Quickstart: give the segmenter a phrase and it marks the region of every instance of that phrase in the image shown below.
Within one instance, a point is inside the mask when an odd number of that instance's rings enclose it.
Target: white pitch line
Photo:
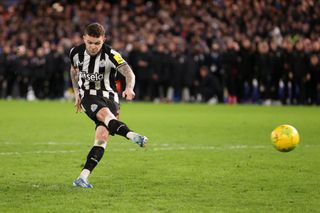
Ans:
[[[79,151],[71,150],[63,150],[47,151],[40,150],[38,151],[22,152],[0,152],[0,155],[14,155],[31,154],[59,154],[62,153],[60,154],[74,153]]]
[[[191,147],[185,146],[173,146],[171,147],[168,146],[164,147],[153,147],[147,148],[147,150],[156,151],[164,151],[193,150],[218,150],[235,149],[239,149],[250,148],[247,146],[230,146],[229,148],[210,146],[189,146]],[[3,155],[12,155],[33,154],[60,154],[73,153],[80,152],[82,151],[68,150],[54,150],[50,151],[46,150],[38,150],[40,151],[20,152],[0,152],[0,156]],[[110,148],[111,153],[113,151],[117,152],[132,151],[138,151],[142,149],[140,148],[127,148],[129,149]],[[253,147],[253,148],[257,148],[258,147]],[[262,148],[267,148],[265,147],[264,147]]]
[[[16,152],[0,152],[0,155],[19,155],[22,153]]]
[[[81,143],[77,142],[62,142],[50,141],[48,142],[44,142],[32,143],[35,145],[73,145],[71,146],[78,145],[82,145]]]
[[[159,147],[150,147],[146,149],[149,151],[178,151],[199,150],[218,150],[216,151],[224,150],[228,150],[259,149],[271,149],[272,147],[273,146],[259,145],[250,146],[248,145],[242,145],[220,146],[172,146],[168,145],[164,146],[159,145]],[[39,151],[19,152],[0,152],[0,156],[10,156],[28,154],[61,154],[76,153],[83,152],[83,150],[37,150]],[[117,148],[111,148],[107,151],[114,152],[118,152],[135,151],[144,150],[141,148],[125,148],[121,149]],[[320,146],[316,145],[305,145],[302,147],[307,148],[311,148],[320,147]]]

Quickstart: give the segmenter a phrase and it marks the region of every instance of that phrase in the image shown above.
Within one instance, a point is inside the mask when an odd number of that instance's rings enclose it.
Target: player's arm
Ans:
[[[132,100],[134,98],[135,94],[133,90],[134,89],[135,81],[135,76],[132,70],[128,64],[125,64],[121,66],[117,69],[125,78],[126,82],[126,87],[122,94],[122,96],[126,98],[126,100]]]
[[[76,68],[75,68],[72,66],[71,65],[70,73],[72,84],[73,89],[75,94],[79,94],[79,91],[77,83],[79,79],[79,73]]]
[[[79,90],[77,82],[78,82],[79,78],[79,71],[75,68],[72,66],[71,65],[70,74],[71,80],[72,82],[72,86],[74,91],[75,99],[75,104],[74,104],[76,108],[76,112],[81,112],[80,101]]]

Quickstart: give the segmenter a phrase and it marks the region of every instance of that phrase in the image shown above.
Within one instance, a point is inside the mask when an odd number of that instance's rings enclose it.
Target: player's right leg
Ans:
[[[103,107],[97,112],[96,116],[99,121],[104,122],[104,123],[108,128],[111,134],[117,134],[121,136],[125,137],[136,143],[141,147],[145,147],[147,143],[148,138],[132,131],[133,130],[130,130],[126,124],[118,120],[108,107]]]
[[[100,122],[104,123],[108,129],[111,135],[116,134],[127,138],[138,144],[139,146],[144,147],[146,146],[147,138],[130,130],[126,124],[118,120],[116,117],[119,113],[119,104],[106,98],[101,97],[97,96],[93,96],[89,95],[84,97],[81,101],[81,105],[85,112],[95,123]]]
[[[99,162],[103,156],[107,144],[107,140],[109,136],[109,133],[106,127],[102,125],[98,125],[96,129],[95,138],[95,142],[87,157],[87,160],[84,167],[79,176],[73,183],[73,186],[77,186],[85,188],[93,188],[93,187],[88,181],[88,177],[92,172]]]

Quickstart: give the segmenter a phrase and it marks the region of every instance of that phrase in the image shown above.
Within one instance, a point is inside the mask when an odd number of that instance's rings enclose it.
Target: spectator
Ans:
[[[141,43],[138,51],[136,54],[136,75],[137,81],[136,88],[137,96],[136,96],[138,100],[150,101],[151,93],[151,79],[152,71],[151,62],[152,56],[146,43]]]
[[[1,63],[0,70],[0,98],[1,100],[4,96],[4,88],[5,76],[6,78],[5,73],[5,56],[6,55],[2,54],[0,56],[0,65]]]
[[[6,91],[5,96],[7,99],[11,99],[13,95],[13,93],[14,85],[16,84],[17,74],[17,55],[13,53],[13,51],[11,47],[9,46],[5,46],[3,56],[4,54],[4,64],[3,64],[5,71],[4,71],[6,78]]]
[[[255,77],[257,78],[259,86],[260,97],[264,100],[264,103],[268,105],[271,104],[272,96],[272,92],[275,88],[275,82],[272,81],[272,76],[273,64],[270,57],[270,50],[269,45],[266,41],[262,41],[258,43],[258,47],[259,55],[258,53],[255,59]]]
[[[167,90],[169,78],[170,78],[169,74],[169,70],[168,63],[166,63],[168,60],[168,56],[165,52],[165,46],[162,44],[158,44],[155,51],[152,55],[152,65],[151,63],[152,71],[152,75],[151,86],[152,88],[151,99],[157,101],[157,100],[161,101],[165,101],[165,95]]]
[[[226,86],[227,90],[227,102],[231,104],[234,104],[238,102],[237,97],[238,97],[239,87],[239,65],[238,60],[240,59],[239,56],[239,46],[237,42],[230,38],[227,42],[227,48],[222,57],[222,68],[224,69]]]
[[[32,60],[33,68],[33,79],[32,86],[34,90],[36,98],[41,99],[42,99],[46,98],[48,90],[47,86],[48,86],[47,82],[47,77],[45,71],[45,62],[46,64],[44,48],[40,47],[39,47],[36,52],[35,58],[34,56]]]
[[[29,82],[31,71],[30,63],[29,59],[27,55],[28,50],[23,46],[21,46],[18,50],[16,64],[17,83],[19,89],[18,94],[19,92],[18,97],[26,99],[28,90]]]
[[[195,82],[197,90],[197,100],[201,102],[213,103],[217,103],[218,99],[218,95],[219,85],[218,79],[209,72],[209,68],[206,66],[201,66],[200,71],[200,80]]]
[[[293,103],[296,104],[303,104],[305,101],[305,87],[304,83],[306,79],[307,72],[307,68],[308,60],[307,62],[308,57],[307,53],[305,50],[305,43],[304,45],[302,38],[295,46],[295,50],[293,53],[293,62],[292,60],[293,67],[292,65],[293,71]]]
[[[310,69],[308,69],[309,71],[306,76],[306,94],[307,104],[313,104],[315,103],[319,105],[320,103],[320,65],[319,58],[317,55],[313,54],[310,58],[309,63]]]
[[[253,69],[254,67],[254,55],[252,49],[252,45],[251,41],[247,38],[243,38],[241,42],[240,56],[239,69],[239,85],[240,83],[239,100],[242,102],[248,102],[252,100],[252,83],[254,71]]]

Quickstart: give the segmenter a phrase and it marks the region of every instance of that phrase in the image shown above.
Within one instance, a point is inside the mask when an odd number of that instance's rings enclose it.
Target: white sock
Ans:
[[[116,117],[112,114],[110,114],[106,116],[104,122],[106,126],[108,126],[110,121],[114,119],[116,119]]]
[[[130,140],[134,140],[132,139],[138,134],[136,133],[131,131],[127,133],[126,137],[130,139]]]
[[[82,172],[81,172],[79,177],[86,179],[88,179],[88,177],[90,174],[90,170],[86,169],[83,169]]]

